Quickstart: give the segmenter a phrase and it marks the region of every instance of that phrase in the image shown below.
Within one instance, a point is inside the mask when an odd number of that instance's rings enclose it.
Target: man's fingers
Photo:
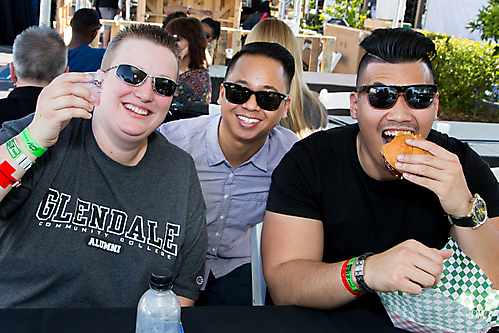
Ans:
[[[441,250],[435,250],[437,249],[433,250],[438,253],[444,260],[449,258],[453,255],[453,251],[451,249]]]

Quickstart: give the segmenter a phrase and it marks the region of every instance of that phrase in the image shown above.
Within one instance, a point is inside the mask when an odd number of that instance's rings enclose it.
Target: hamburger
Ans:
[[[399,131],[395,137],[390,142],[383,145],[381,149],[381,153],[384,158],[385,166],[396,179],[401,179],[403,172],[399,170],[394,166],[397,161],[397,156],[401,154],[418,154],[422,155],[426,154],[431,155],[428,151],[415,147],[411,146],[406,143],[406,139],[417,139],[424,140],[419,134],[417,135],[410,133]]]

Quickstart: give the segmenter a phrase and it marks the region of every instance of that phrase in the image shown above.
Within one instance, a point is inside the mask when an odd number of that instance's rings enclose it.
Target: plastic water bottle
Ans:
[[[136,333],[142,333],[146,332],[157,333],[178,333],[180,326],[180,319],[181,309],[179,300],[172,290],[172,274],[170,270],[162,268],[156,268],[151,275],[150,289],[145,292],[139,301],[137,310]]]

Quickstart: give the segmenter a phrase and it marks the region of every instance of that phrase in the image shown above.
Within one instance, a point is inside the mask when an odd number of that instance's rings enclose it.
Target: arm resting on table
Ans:
[[[322,222],[318,220],[285,215],[266,211],[262,232],[262,259],[264,275],[268,288],[273,300],[276,305],[296,305],[321,309],[327,309],[339,307],[353,300],[353,296],[348,292],[342,284],[340,272],[342,263],[327,264],[322,262],[324,239]]]

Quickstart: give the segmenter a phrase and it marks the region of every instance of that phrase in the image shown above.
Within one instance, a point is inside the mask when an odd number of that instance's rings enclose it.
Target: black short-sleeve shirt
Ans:
[[[324,262],[336,262],[356,256],[368,251],[380,253],[408,239],[415,239],[430,247],[441,248],[446,242],[449,235],[450,225],[437,197],[432,191],[404,180],[378,181],[368,176],[363,170],[358,160],[355,143],[359,128],[357,124],[324,131],[320,131],[296,143],[283,159],[274,172],[267,207],[269,211],[289,215],[322,220],[324,228]],[[499,215],[499,185],[495,177],[484,160],[465,143],[432,130],[427,139],[458,155],[471,193],[479,193],[486,202],[490,218]]]

